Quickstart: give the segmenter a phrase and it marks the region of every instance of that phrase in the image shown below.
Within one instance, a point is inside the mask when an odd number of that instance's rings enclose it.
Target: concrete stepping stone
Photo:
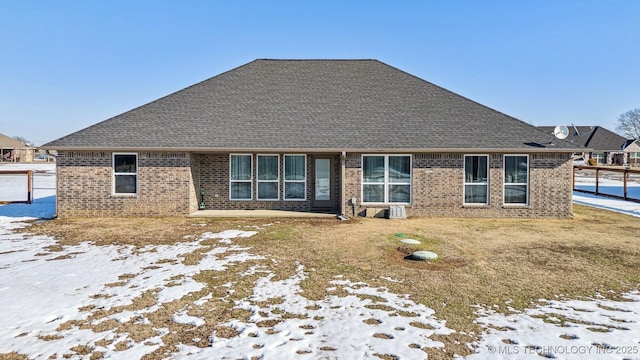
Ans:
[[[415,245],[422,243],[418,240],[412,239],[407,238],[405,239],[400,240],[401,243]]]
[[[411,254],[409,258],[413,260],[427,261],[431,261],[437,259],[438,255],[435,253],[428,251],[416,251]]]

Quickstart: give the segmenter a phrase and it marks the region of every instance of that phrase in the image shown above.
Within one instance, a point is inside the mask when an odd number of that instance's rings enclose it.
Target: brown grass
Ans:
[[[48,250],[52,252],[57,251],[62,251],[62,246],[76,244],[85,241],[89,241],[97,245],[132,245],[141,247],[150,244],[173,244],[180,241],[193,241],[193,235],[206,231],[215,232],[237,228],[241,224],[232,220],[207,221],[207,219],[176,217],[154,218],[148,217],[140,217],[136,218],[83,218],[61,219],[40,223],[24,230],[31,233],[41,228],[41,232],[53,235],[60,240],[59,244],[50,246]]]
[[[24,360],[28,359],[28,357],[24,355],[20,354],[16,352],[10,352],[12,353],[8,353],[0,354],[0,360]]]
[[[616,213],[575,205],[572,219],[484,219],[420,218],[401,220],[359,218],[343,222],[330,219],[208,219],[179,218],[67,219],[35,224],[24,231],[53,235],[62,246],[89,240],[97,244],[129,244],[140,247],[150,244],[171,244],[182,241],[192,241],[195,234],[233,229],[251,230],[268,222],[273,223],[252,237],[234,239],[239,245],[252,247],[251,252],[277,260],[277,265],[269,260],[258,262],[277,275],[271,280],[286,279],[295,274],[298,263],[304,266],[308,276],[301,284],[307,298],[319,300],[328,295],[329,282],[337,275],[354,282],[363,281],[375,287],[383,286],[398,294],[407,294],[415,301],[435,310],[437,318],[446,320],[446,326],[459,331],[449,336],[436,335],[431,338],[446,344],[444,349],[423,349],[432,359],[449,358],[454,354],[464,355],[470,352],[466,345],[482,329],[474,322],[476,306],[497,306],[496,310],[506,312],[508,306],[518,309],[530,307],[541,298],[594,296],[597,292],[612,298],[637,287],[640,282],[640,219]],[[214,328],[228,336],[233,336],[233,330],[217,325],[233,318],[245,319],[250,315],[244,310],[233,309],[232,301],[245,298],[251,294],[253,284],[261,274],[239,277],[253,263],[232,265],[227,272],[203,272],[194,278],[208,285],[207,289],[174,302],[148,317],[155,327],[168,327],[172,333],[163,339],[165,345],[146,358],[159,358],[178,343],[192,344],[195,337],[206,339]],[[199,310],[207,324],[197,329],[171,322],[171,314],[210,292],[214,297]],[[404,260],[407,251],[426,250],[437,252],[439,259],[430,263]],[[120,309],[97,311],[88,319],[94,321]],[[132,324],[119,324],[117,332],[142,331]],[[404,236],[422,241],[421,245],[405,245],[398,242]],[[130,309],[147,306],[152,299],[140,298]],[[204,253],[199,251],[186,258],[187,262],[197,262]],[[262,320],[258,326],[273,327],[278,320]],[[234,293],[228,294],[222,284],[233,282]],[[370,306],[388,307],[390,311],[399,311],[388,305],[377,303]],[[126,281],[130,275],[123,274],[122,280]]]

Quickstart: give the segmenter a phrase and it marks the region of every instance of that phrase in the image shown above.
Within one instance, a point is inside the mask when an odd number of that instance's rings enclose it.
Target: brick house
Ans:
[[[625,144],[624,151],[626,155],[627,165],[634,166],[640,166],[640,140],[635,140],[631,139]]]
[[[0,133],[0,162],[31,162],[34,160],[35,148],[15,139]]]
[[[568,141],[558,140],[537,128],[375,60],[256,60],[147,104],[46,144],[43,148],[58,151],[57,211],[59,216],[110,216],[187,214],[203,209],[271,209],[301,211],[329,211],[350,216],[368,209],[384,209],[394,205],[404,205],[408,216],[500,217],[569,217],[572,212],[571,155],[580,148]]]
[[[597,165],[620,165],[637,164],[640,159],[640,147],[635,139],[628,139],[601,126],[569,126],[570,133],[566,139],[575,144],[583,147],[583,149],[574,155],[581,156],[587,161],[590,159],[595,159]],[[554,126],[540,126],[539,129],[549,133],[553,132]]]

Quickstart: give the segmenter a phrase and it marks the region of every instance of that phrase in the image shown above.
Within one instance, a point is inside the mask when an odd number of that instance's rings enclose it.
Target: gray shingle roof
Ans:
[[[621,151],[628,143],[629,139],[615,133],[601,126],[569,126],[570,133],[566,140],[568,140],[578,145],[597,151],[608,151],[606,152]],[[541,126],[538,128],[546,132],[552,132],[554,127],[552,126]]]
[[[457,149],[461,150],[502,149],[530,151],[569,151],[577,147],[569,142],[557,141],[550,145],[553,137],[527,124],[376,60],[256,60],[112,118],[46,144],[46,148],[62,150],[83,149],[177,149],[200,151],[278,150],[353,151],[379,150],[400,151],[406,149],[430,151]]]

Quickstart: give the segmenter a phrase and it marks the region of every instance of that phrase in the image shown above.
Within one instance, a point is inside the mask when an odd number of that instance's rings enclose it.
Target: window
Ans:
[[[252,180],[253,176],[252,171],[252,156],[244,154],[232,154],[230,157],[230,200],[252,200]]]
[[[527,155],[504,155],[504,204],[528,204],[528,172],[529,168]]]
[[[629,154],[629,158],[632,159],[640,159],[640,152],[630,152]]]
[[[257,200],[279,200],[279,155],[257,155]]]
[[[465,155],[464,160],[464,204],[488,204],[488,155]]]
[[[112,162],[113,166],[113,194],[137,194],[137,154],[133,153],[114,153]]]
[[[411,203],[411,156],[407,155],[363,155],[362,160],[362,165],[363,203]]]
[[[306,155],[284,155],[284,200],[306,200]]]
[[[606,164],[605,158],[605,154],[603,153],[592,153],[590,157],[596,159],[598,164]]]

